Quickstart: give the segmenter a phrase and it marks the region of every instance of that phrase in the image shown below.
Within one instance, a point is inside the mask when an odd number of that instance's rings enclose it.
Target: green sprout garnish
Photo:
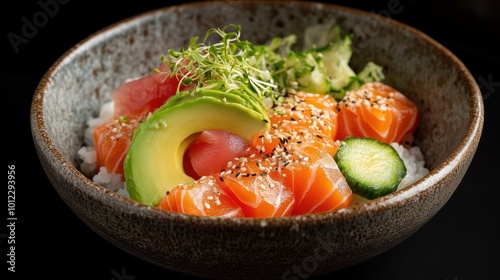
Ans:
[[[222,91],[231,91],[235,90],[259,97],[260,101],[269,97],[274,99],[277,94],[278,87],[274,81],[267,67],[266,56],[269,52],[265,46],[257,46],[250,42],[241,39],[241,26],[232,24],[221,29],[215,28],[209,29],[200,43],[197,37],[192,37],[188,48],[177,51],[172,49],[168,50],[168,55],[161,57],[162,63],[166,63],[171,75],[177,75],[183,85],[193,85],[197,88],[215,88]],[[208,39],[214,39],[213,36],[219,37],[220,41],[210,44]],[[156,69],[157,73],[161,71]]]
[[[340,101],[347,90],[355,89],[365,82],[380,80],[384,78],[381,67],[371,62],[357,75],[348,64],[352,53],[351,46],[351,35],[341,36],[339,25],[317,25],[305,33],[311,37],[306,43],[308,50],[294,51],[293,48],[297,42],[297,36],[293,34],[282,38],[274,38],[266,45],[257,45],[241,38],[241,25],[232,24],[222,28],[210,28],[200,42],[198,37],[192,37],[188,47],[179,50],[169,49],[167,55],[161,56],[161,63],[167,66],[166,70],[153,69],[157,72],[176,76],[180,81],[177,91],[179,93],[181,85],[191,86],[192,90],[205,89],[215,89],[225,92],[236,92],[249,95],[252,100],[257,100],[262,103],[263,107],[271,108],[282,102],[290,89],[329,94]],[[319,33],[317,41],[320,45],[312,44]]]

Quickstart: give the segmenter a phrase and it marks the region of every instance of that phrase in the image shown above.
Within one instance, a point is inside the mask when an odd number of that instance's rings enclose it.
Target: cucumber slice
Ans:
[[[342,143],[334,157],[340,170],[346,178],[349,185],[354,193],[367,199],[374,199],[396,191],[402,179],[406,176],[407,170],[403,161],[397,152],[391,145],[384,143],[372,138],[351,137],[342,141]]]

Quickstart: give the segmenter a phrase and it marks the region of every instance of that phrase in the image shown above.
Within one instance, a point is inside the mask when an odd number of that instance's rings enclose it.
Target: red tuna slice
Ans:
[[[230,132],[222,130],[207,130],[200,133],[200,135],[191,143],[186,152],[184,168],[187,174],[195,178],[214,174],[227,167],[228,162],[236,158],[248,156],[252,153],[252,150],[247,142],[239,136]]]
[[[170,72],[155,72],[155,73],[133,80],[127,81],[114,90],[112,97],[114,104],[114,112],[115,116],[124,116],[128,115],[132,112],[145,107],[151,112],[155,110],[165,103],[168,99],[176,93],[178,89],[181,91],[187,89],[186,85],[180,84],[178,76],[170,76]],[[161,67],[161,69],[166,67]]]

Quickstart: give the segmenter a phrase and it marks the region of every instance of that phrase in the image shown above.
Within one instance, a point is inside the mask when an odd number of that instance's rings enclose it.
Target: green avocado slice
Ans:
[[[207,96],[215,98],[225,102],[241,104],[249,109],[255,110],[252,103],[251,104],[241,95],[230,92],[226,93],[219,90],[207,89],[201,90],[194,90],[181,92],[171,97],[163,106],[158,109],[159,110],[167,109],[171,107],[176,106],[185,102],[193,100],[203,96]]]
[[[150,206],[156,206],[168,191],[180,184],[190,183],[195,181],[183,171],[183,155],[190,142],[194,140],[193,135],[204,130],[219,129],[230,131],[249,141],[253,135],[269,129],[268,117],[241,104],[228,102],[209,96],[200,96],[194,99],[186,100],[170,107],[165,106],[155,112],[139,126],[135,132],[124,162],[124,172],[127,190],[131,198],[137,201]]]

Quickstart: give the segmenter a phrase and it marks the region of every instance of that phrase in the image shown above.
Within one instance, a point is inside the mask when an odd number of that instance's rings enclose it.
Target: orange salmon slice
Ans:
[[[93,132],[94,147],[96,152],[96,161],[98,169],[105,166],[109,173],[119,174],[123,174],[123,168],[124,160],[134,132],[137,128],[142,120],[146,118],[149,112],[149,109],[141,109],[133,112],[126,116],[115,116],[106,122],[96,127]]]
[[[263,153],[271,153],[274,149],[294,143],[306,145],[312,145],[324,149],[332,156],[336,153],[338,146],[334,141],[337,131],[338,124],[337,123],[336,102],[334,98],[330,96],[319,94],[302,92],[298,92],[286,98],[282,104],[274,108],[274,113],[270,116],[271,126],[270,131],[258,134],[253,137],[251,144]]]
[[[254,158],[244,158],[236,159],[229,163],[228,168],[220,173],[219,182],[222,188],[240,205],[245,216],[250,217],[280,217],[290,215],[295,199],[292,190],[287,187],[279,180],[275,180],[270,174],[276,172],[274,162],[260,158],[252,157]]]
[[[216,179],[212,176],[204,176],[190,185],[180,185],[171,190],[160,202],[157,206],[157,208],[167,211],[171,211],[190,215],[228,217],[244,217],[243,212],[241,208],[219,185]]]
[[[419,120],[419,115],[417,105],[400,92],[385,84],[378,82],[373,82],[365,84],[356,90],[348,91],[343,100],[337,103],[338,119],[338,131],[336,139],[341,140],[352,136],[374,138],[382,142],[389,143],[395,142],[408,145],[412,140],[412,136],[418,126]]]
[[[345,178],[339,169],[332,156],[324,150],[311,146],[306,147],[301,147],[293,152],[294,156],[293,159],[289,159],[287,166],[282,169],[283,183],[292,189],[296,200],[291,214],[294,215],[316,213],[335,210],[348,206],[352,198],[352,192]]]

